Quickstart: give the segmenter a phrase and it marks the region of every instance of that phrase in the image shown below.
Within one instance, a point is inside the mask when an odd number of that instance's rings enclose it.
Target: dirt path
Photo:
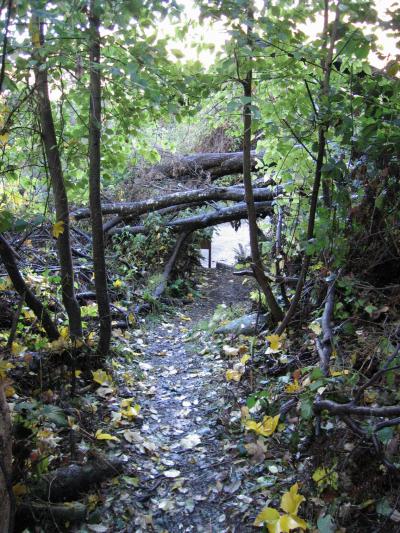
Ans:
[[[247,511],[252,500],[242,492],[244,465],[226,431],[226,383],[224,375],[228,363],[220,356],[220,348],[209,335],[195,329],[198,324],[210,319],[217,305],[248,305],[248,288],[243,287],[242,280],[225,271],[205,271],[199,287],[201,295],[192,303],[163,318],[160,324],[149,326],[142,342],[145,355],[140,367],[144,374],[142,384],[142,398],[138,397],[142,408],[143,426],[132,428],[131,443],[126,445],[126,452],[134,462],[133,469],[138,479],[138,487],[133,492],[138,498],[130,502],[132,506],[129,518],[124,517],[125,529],[116,526],[115,531],[196,532],[244,532],[253,530]],[[122,500],[110,502],[110,507],[117,517],[119,509],[126,509],[125,495]]]

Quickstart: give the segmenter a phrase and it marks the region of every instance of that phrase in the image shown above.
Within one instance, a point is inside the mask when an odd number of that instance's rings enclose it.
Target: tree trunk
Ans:
[[[176,193],[168,194],[162,197],[150,198],[142,201],[107,204],[101,205],[102,214],[114,214],[122,217],[127,216],[139,216],[143,214],[158,211],[165,208],[175,206],[181,206],[187,204],[198,205],[211,200],[244,201],[244,196],[245,192],[243,187],[236,186],[232,187],[208,187],[200,189],[194,189]],[[283,192],[282,187],[268,188],[259,187],[253,190],[254,199],[258,201],[271,200]],[[90,210],[86,208],[80,208],[70,214],[76,221],[90,217]]]
[[[23,296],[26,303],[41,323],[46,332],[48,338],[52,341],[59,338],[59,333],[56,326],[45,308],[30,288],[26,284],[18,268],[12,249],[4,237],[0,234],[0,257],[3,262],[16,291],[17,291],[22,298]]]
[[[14,527],[15,501],[12,489],[12,439],[11,420],[9,410],[5,394],[6,381],[0,378],[0,531],[6,533],[13,533]]]
[[[103,223],[101,209],[100,160],[101,124],[101,87],[100,64],[100,35],[99,31],[100,21],[98,14],[99,5],[96,0],[91,0],[89,17],[90,25],[90,111],[89,134],[89,157],[90,161],[89,172],[89,188],[93,246],[93,258],[96,296],[100,322],[100,330],[99,341],[97,349],[99,354],[103,357],[107,356],[109,349],[111,337],[111,320],[109,299],[107,287],[107,277],[104,250]]]
[[[42,134],[42,140],[44,145],[49,172],[52,184],[57,222],[62,223],[61,232],[57,238],[57,246],[61,272],[62,297],[69,321],[70,336],[73,341],[82,336],[82,328],[80,307],[75,297],[73,264],[72,259],[70,240],[69,215],[69,209],[62,168],[50,102],[46,64],[38,53],[44,42],[43,27],[38,18],[32,18],[33,30],[32,38],[34,51],[33,56],[36,61],[35,70],[35,91],[37,95],[39,116]]]
[[[164,227],[168,227],[180,231],[191,231],[223,223],[247,218],[247,208],[246,203],[242,202],[230,207],[223,207],[217,206],[218,209],[201,214],[189,217],[177,219],[163,224]],[[150,232],[149,228],[141,224],[136,226],[128,226],[121,228],[114,228],[109,231],[109,235],[120,235],[125,233],[132,234],[145,234]],[[255,202],[255,212],[259,215],[263,214],[265,215],[272,214],[272,202]]]
[[[178,178],[182,180],[194,178],[209,179],[212,181],[220,177],[228,175],[241,173],[243,168],[243,152],[226,152],[224,153],[200,153],[178,158],[171,155],[171,161],[153,166],[148,171],[149,178],[152,179]],[[254,150],[250,152],[251,170],[256,170],[258,159],[262,159],[263,153],[257,154]]]
[[[245,189],[245,195],[248,215],[249,227],[250,244],[254,275],[264,294],[274,322],[279,322],[283,316],[282,310],[276,300],[269,283],[265,275],[262,260],[259,249],[257,230],[257,218],[254,200],[253,188],[251,178],[251,128],[252,124],[251,109],[252,85],[252,71],[250,68],[246,75],[246,79],[242,80],[244,92],[245,102],[243,109],[243,122],[244,126],[243,141],[243,181]],[[250,0],[249,0],[247,29],[248,41],[251,47],[251,22],[253,18],[253,13]]]
[[[311,198],[307,234],[307,240],[309,243],[314,236],[315,222],[318,204],[318,199],[322,176],[322,170],[325,153],[326,141],[326,132],[329,127],[329,123],[320,125],[318,133],[318,153],[316,161],[315,172],[313,187]],[[276,329],[276,334],[281,335],[292,320],[301,298],[303,288],[311,260],[311,255],[304,255],[302,266],[295,292],[288,309],[282,321]],[[324,64],[324,76],[322,90],[323,97],[328,101],[329,97],[330,78],[335,41],[340,18],[340,0],[339,0],[336,6],[335,19],[332,28],[330,43]],[[328,14],[329,9],[325,9],[324,34],[328,35]],[[324,202],[328,201],[325,197]],[[329,7],[328,3],[324,4]]]

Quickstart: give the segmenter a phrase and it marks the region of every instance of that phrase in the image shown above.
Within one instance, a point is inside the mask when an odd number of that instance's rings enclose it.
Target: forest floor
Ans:
[[[256,509],[249,485],[254,485],[254,478],[247,459],[239,456],[235,439],[227,428],[236,399],[229,397],[225,373],[228,362],[221,352],[221,346],[206,329],[218,305],[225,305],[227,310],[243,306],[243,302],[248,301],[249,285],[243,286],[241,278],[233,276],[231,269],[218,270],[200,270],[199,295],[190,304],[163,315],[157,323],[147,324],[143,329],[143,336],[138,339],[143,356],[139,366],[143,375],[138,387],[121,387],[120,392],[127,396],[134,396],[141,406],[142,425],[138,428],[138,421],[132,423],[132,427],[125,426],[124,437],[116,446],[122,446],[133,476],[123,476],[118,485],[105,492],[104,509],[110,518],[102,522],[105,531],[207,532],[251,532]],[[118,372],[125,374],[130,368],[121,368]],[[93,530],[99,531],[97,524]]]

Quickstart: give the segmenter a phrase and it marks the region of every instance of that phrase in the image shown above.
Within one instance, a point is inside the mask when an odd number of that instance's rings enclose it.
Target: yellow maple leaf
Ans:
[[[119,439],[118,438],[107,433],[103,433],[101,430],[97,430],[95,436],[96,439],[99,440],[106,440],[119,441]]]
[[[6,398],[9,398],[13,396],[16,393],[15,388],[9,385],[5,387],[5,394]]]
[[[340,371],[335,371],[331,370],[330,373],[331,376],[334,377],[345,375],[347,375],[349,374],[349,370],[347,369]]]
[[[266,338],[269,342],[269,349],[274,352],[277,351],[279,351],[282,338],[281,336],[274,334],[271,335],[266,337]]]
[[[300,528],[304,530],[308,529],[307,528],[307,523],[301,518],[296,515],[285,514],[280,517],[279,524],[279,532],[285,533],[289,532],[294,529]]]
[[[4,379],[9,369],[14,368],[14,365],[4,360],[0,360],[0,379]]]
[[[244,354],[240,360],[240,363],[244,365],[250,360],[250,356],[249,354],[245,354],[245,356]]]
[[[64,231],[64,221],[62,220],[58,221],[53,225],[53,228],[52,233],[55,238],[58,238]]]
[[[123,282],[119,279],[118,279],[113,282],[113,287],[116,288],[120,288],[123,284]]]
[[[315,321],[311,323],[308,325],[309,329],[313,331],[316,335],[320,335],[322,333],[322,329],[321,325],[319,321]]]
[[[289,384],[285,387],[285,392],[289,393],[293,393],[297,392],[302,389],[301,385],[298,382],[298,380],[294,380],[294,382]]]
[[[106,384],[104,383],[111,384],[112,382],[112,377],[103,370],[99,369],[95,371],[92,371],[93,381],[101,385]]]
[[[301,503],[305,501],[305,497],[299,494],[298,493],[298,483],[296,483],[290,487],[289,491],[283,494],[281,500],[281,508],[285,511],[291,515],[297,515],[298,509]]]
[[[255,526],[259,527],[266,524],[269,533],[289,533],[291,530],[299,528],[306,530],[307,529],[307,525],[305,521],[296,515],[285,514],[281,515],[276,509],[269,507],[265,507],[257,516],[254,522]]]
[[[254,522],[254,526],[259,526],[265,524],[272,524],[280,520],[280,516],[279,512],[275,509],[270,507],[266,507],[262,509],[262,510],[257,516]]]
[[[234,381],[239,382],[241,378],[242,374],[237,370],[232,369],[228,369],[226,372],[226,380],[229,381]]]
[[[277,427],[279,422],[280,414],[273,417],[269,416],[265,416],[261,422],[257,422],[253,420],[246,420],[244,424],[246,428],[255,432],[260,435],[267,437],[272,435],[275,431]]]
[[[15,341],[13,343],[12,341],[11,353],[14,355],[20,355],[24,353],[27,349],[26,347],[22,345]]]
[[[68,342],[67,339],[66,339],[61,336],[59,338],[53,341],[48,344],[50,350],[53,351],[59,351],[67,347],[68,346]]]
[[[27,489],[26,485],[25,485],[21,483],[15,483],[12,488],[14,495],[14,496],[19,497],[23,496],[28,493]]]
[[[127,408],[123,409],[121,409],[121,415],[124,417],[128,418],[132,418],[137,417],[139,413],[141,408],[139,404],[134,404],[136,405],[132,407],[130,404]]]

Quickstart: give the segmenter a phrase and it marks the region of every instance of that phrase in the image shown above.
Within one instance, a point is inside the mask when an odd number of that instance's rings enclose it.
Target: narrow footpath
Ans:
[[[157,324],[146,324],[146,333],[138,340],[144,356],[139,365],[142,378],[134,392],[141,409],[142,422],[125,431],[124,446],[133,474],[122,479],[135,485],[108,499],[107,506],[116,519],[114,531],[141,532],[205,532],[214,533],[255,531],[252,523],[254,514],[253,499],[246,491],[246,481],[250,474],[248,462],[238,454],[237,440],[229,429],[231,412],[236,400],[228,389],[224,374],[229,363],[221,352],[221,340],[215,340],[207,329],[217,307],[222,311],[240,307],[245,311],[249,308],[248,286],[243,286],[241,278],[233,276],[231,270],[199,270],[199,295],[190,303],[165,315]]]

